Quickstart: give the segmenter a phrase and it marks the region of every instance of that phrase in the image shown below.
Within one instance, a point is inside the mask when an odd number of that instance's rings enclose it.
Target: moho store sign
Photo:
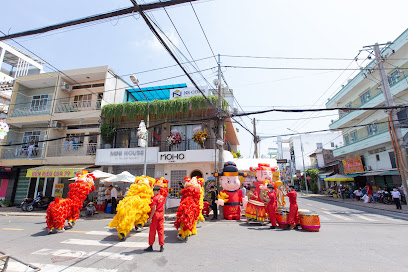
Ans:
[[[214,149],[208,149],[204,150],[200,149],[200,150],[175,151],[163,152],[158,152],[157,162],[160,164],[175,163],[183,163],[206,162],[214,162],[216,153]]]
[[[144,163],[144,156],[145,148],[117,148],[113,149],[98,149],[96,154],[95,165],[136,165]],[[147,153],[146,160],[148,164],[153,164],[157,163],[157,159],[159,147],[147,147]]]

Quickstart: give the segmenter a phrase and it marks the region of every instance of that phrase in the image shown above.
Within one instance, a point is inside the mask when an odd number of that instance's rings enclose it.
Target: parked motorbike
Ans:
[[[33,202],[34,199],[32,198],[23,198],[20,207],[23,211],[27,211],[27,206],[32,202]]]
[[[37,197],[30,203],[25,205],[25,210],[29,212],[33,211],[36,207],[37,208],[47,209],[49,204],[56,198],[52,197],[45,197],[41,194],[43,193],[38,193]],[[22,208],[24,211],[23,207],[22,205]]]
[[[390,193],[386,191],[387,192],[384,192],[382,201],[384,202],[382,203],[389,205],[387,204],[392,204],[393,202],[393,201],[392,197]]]

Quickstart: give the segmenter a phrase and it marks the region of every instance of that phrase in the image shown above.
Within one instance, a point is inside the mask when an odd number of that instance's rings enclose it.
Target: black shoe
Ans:
[[[163,252],[164,251],[164,247],[162,246],[160,246],[160,252]]]
[[[296,230],[299,230],[299,225],[297,225],[292,229]]]
[[[276,229],[276,226],[270,226],[270,229]]]
[[[152,252],[153,250],[152,245],[147,248],[143,250],[146,252]]]

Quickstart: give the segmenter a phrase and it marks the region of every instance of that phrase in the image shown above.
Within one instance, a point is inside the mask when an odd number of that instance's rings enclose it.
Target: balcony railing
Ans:
[[[1,154],[2,159],[39,159],[43,158],[43,151],[44,151],[43,147],[38,147],[20,146],[16,146],[14,147],[4,147],[2,151],[2,156]]]
[[[96,143],[90,143],[86,144],[80,143],[76,143],[65,141],[67,142],[65,142],[61,144],[48,144],[47,155],[49,157],[70,156],[87,156],[96,155],[96,152],[98,144]]]
[[[383,95],[381,90],[379,89],[375,89],[376,91],[372,93],[370,99],[368,99],[365,103],[361,103],[360,101],[357,102],[352,104],[351,107],[355,108],[362,107],[367,103],[374,99],[375,98],[380,95]],[[407,76],[398,78],[398,79],[392,82],[392,84],[390,84],[390,88],[391,88],[403,80],[404,80],[408,79],[408,74]],[[340,120],[345,117],[353,111],[347,111],[349,112],[345,112],[341,113],[338,119],[333,121],[332,124]]]
[[[64,113],[75,112],[93,110],[97,110],[101,109],[101,100],[83,100],[85,101],[65,102],[58,102],[56,105],[55,112],[58,113]]]
[[[31,105],[31,103],[22,104],[18,104],[14,106],[11,110],[10,117],[19,117],[32,116],[49,115],[51,111],[51,102],[50,102],[43,105]]]

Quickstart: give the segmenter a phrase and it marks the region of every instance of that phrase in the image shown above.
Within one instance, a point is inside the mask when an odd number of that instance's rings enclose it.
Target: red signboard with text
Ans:
[[[351,158],[350,158],[343,160],[342,161],[344,168],[344,170],[346,174],[359,172],[363,172],[364,170],[363,163],[362,165],[361,157],[353,157]]]

